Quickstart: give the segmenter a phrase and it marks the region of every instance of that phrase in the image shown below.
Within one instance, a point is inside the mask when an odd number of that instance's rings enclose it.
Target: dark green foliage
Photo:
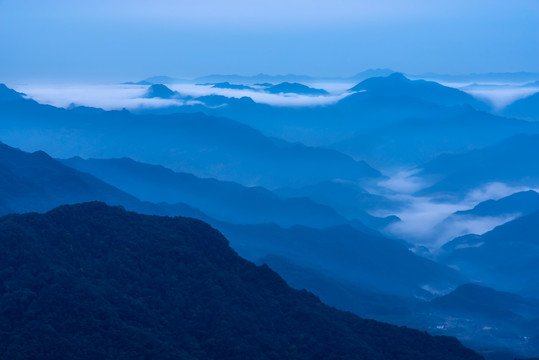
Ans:
[[[83,205],[63,206],[45,214],[10,215],[0,219],[0,359],[350,359],[480,359],[478,355],[463,347],[453,338],[429,336],[425,333],[358,318],[354,315],[329,308],[308,292],[291,290],[280,277],[265,266],[259,267],[238,257],[229,247],[225,237],[199,220],[139,215],[98,203],[88,203]]]

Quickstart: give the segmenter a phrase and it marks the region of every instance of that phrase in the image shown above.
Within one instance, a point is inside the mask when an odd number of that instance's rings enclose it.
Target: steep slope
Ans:
[[[30,154],[0,143],[0,180],[2,184],[0,188],[0,198],[7,209],[14,212],[41,211],[49,210],[62,204],[98,200],[106,201],[114,205],[120,204],[135,207],[142,205],[136,198],[109,185],[90,175],[81,173],[66,166],[49,157],[46,153],[40,151]]]
[[[212,177],[239,182],[243,184],[273,187],[294,184],[305,184],[338,178],[357,180],[367,177],[377,177],[381,174],[362,161],[356,161],[350,157],[332,150],[274,141],[254,129],[229,119],[213,117],[198,113],[191,114],[151,115],[138,116],[126,111],[82,112],[42,105],[30,100],[21,99],[13,101],[0,101],[0,129],[3,141],[30,151],[40,149],[56,157],[82,156],[87,157],[130,157],[140,161],[164,165],[173,169],[187,172],[204,177]]]
[[[253,261],[269,255],[274,255],[291,259],[299,266],[315,270],[334,280],[350,284],[374,292],[429,299],[439,292],[446,292],[465,282],[465,278],[454,270],[416,255],[400,244],[376,234],[360,231],[351,226],[345,225],[320,229],[298,226],[283,228],[273,224],[245,225],[236,225],[216,222],[214,225],[229,239],[233,248],[242,256]]]
[[[176,97],[180,96],[179,95],[178,93],[172,90],[166,86],[162,84],[152,84],[147,90],[144,96],[144,97],[149,98],[157,98],[168,99]]]
[[[72,158],[61,162],[80,171],[89,173],[116,187],[136,196],[140,199],[156,203],[164,202],[175,203],[186,203],[200,210],[217,220],[244,224],[273,222],[283,226],[288,226],[300,224],[317,227],[323,227],[347,223],[346,219],[339,215],[330,207],[318,204],[307,198],[297,198],[283,199],[263,188],[250,188],[231,182],[225,182],[214,179],[202,179],[190,174],[174,172],[161,166],[145,164],[125,158],[108,160]]]
[[[536,155],[539,151],[539,135],[530,135],[520,134],[506,139],[501,142],[491,146],[458,154],[443,154],[432,161],[422,166],[422,171],[417,175],[442,178],[436,184],[419,192],[419,195],[433,195],[464,196],[467,191],[491,182],[501,182],[513,185],[536,186],[539,182],[539,159]]]
[[[95,203],[63,207],[42,215],[34,214],[11,216],[0,219],[0,271],[3,289],[0,295],[1,330],[4,336],[0,337],[0,356],[6,360],[24,358],[47,359],[127,359],[136,356],[147,358],[181,359],[310,359],[317,358],[352,359],[480,359],[478,355],[463,347],[453,338],[430,336],[422,332],[361,319],[325,306],[311,294],[290,289],[282,279],[266,267],[258,267],[238,257],[219,233],[200,221],[191,219],[145,216]]]
[[[345,282],[336,280],[320,271],[302,266],[297,264],[292,260],[281,256],[269,255],[257,260],[256,263],[260,265],[265,264],[275,271],[286,281],[288,285],[299,290],[305,289],[319,297],[324,303],[342,310],[350,311],[357,315],[364,317],[393,323],[393,320],[410,315],[410,309],[415,302],[414,299],[385,294],[369,291],[359,286]]]
[[[521,217],[497,227],[481,236],[468,236],[455,239],[444,246],[438,260],[446,264],[457,268],[471,278],[498,289],[530,295],[539,297],[539,292],[537,286],[539,279],[539,210],[528,215]]]
[[[27,153],[0,143],[0,215],[16,212],[41,212],[50,210],[60,205],[77,203],[89,201],[102,201],[112,205],[120,205],[130,210],[148,214],[193,216],[203,219],[207,219],[206,215],[186,204],[155,204],[143,202],[131,195],[118,189],[87,173],[81,172],[62,164],[41,151],[33,153]]]

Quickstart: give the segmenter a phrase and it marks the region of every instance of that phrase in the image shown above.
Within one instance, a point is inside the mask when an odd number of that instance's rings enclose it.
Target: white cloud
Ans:
[[[469,192],[464,200],[456,202],[441,202],[429,197],[419,197],[411,195],[414,189],[419,188],[416,184],[421,184],[421,179],[416,179],[410,182],[411,177],[413,180],[413,173],[407,173],[412,176],[403,176],[407,172],[400,172],[393,178],[378,185],[385,186],[398,193],[387,196],[404,205],[396,211],[390,212],[384,211],[374,214],[378,216],[397,215],[402,221],[391,224],[383,231],[387,234],[402,238],[418,246],[424,246],[434,251],[447,242],[458,236],[472,233],[480,235],[500,225],[515,218],[520,214],[504,214],[500,216],[492,217],[450,216],[455,212],[472,208],[480,202],[491,199],[496,200],[521,191],[530,190],[530,187],[514,187],[499,183],[490,183]]]
[[[127,108],[132,109],[143,107],[154,108],[185,104],[185,101],[176,99],[160,99],[156,98],[148,99],[142,97],[149,86],[129,85],[74,85],[26,84],[12,86],[18,91],[25,93],[37,102],[60,107],[69,107],[71,104],[102,108],[108,110]],[[172,84],[170,88],[179,92],[183,95],[187,95],[195,97],[207,95],[221,95],[238,98],[245,96],[250,97],[256,102],[278,106],[312,106],[332,104],[349,95],[349,93],[332,94],[328,96],[310,96],[287,94],[270,94],[258,91],[247,90],[221,89],[191,84]]]
[[[522,87],[500,86],[500,87],[469,89],[462,89],[473,96],[490,103],[496,110],[500,110],[518,100],[539,92],[539,88],[526,87]]]

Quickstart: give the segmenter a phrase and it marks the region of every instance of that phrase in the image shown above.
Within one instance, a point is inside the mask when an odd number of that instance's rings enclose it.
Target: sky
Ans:
[[[215,73],[251,75],[259,73],[278,74],[296,73],[317,76],[349,76],[369,68],[389,68],[411,74],[426,72],[450,73],[531,71],[539,73],[539,0],[458,0],[446,1],[418,0],[401,1],[389,0],[368,1],[364,0],[276,0],[270,1],[248,0],[91,0],[0,0],[0,82],[48,80],[125,81],[161,75],[189,78]]]

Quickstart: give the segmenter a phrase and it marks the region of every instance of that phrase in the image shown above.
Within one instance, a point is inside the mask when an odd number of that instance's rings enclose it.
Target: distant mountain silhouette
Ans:
[[[467,345],[478,349],[488,359],[509,359],[534,357],[539,351],[539,326],[539,299],[527,298],[475,284],[465,284],[446,295],[435,299],[423,305],[416,306],[414,310],[416,319],[422,317],[424,322],[430,323],[428,331],[437,334],[457,335]],[[411,322],[408,326],[418,326]],[[524,336],[529,341],[522,341]]]
[[[531,190],[516,193],[498,200],[487,200],[477,204],[473,209],[458,211],[450,215],[436,226],[434,231],[442,235],[442,240],[450,240],[456,236],[466,240],[468,234],[472,240],[476,237],[473,232],[486,232],[502,224],[528,214],[539,209],[539,194]],[[458,247],[459,242],[456,241],[451,243]],[[446,246],[445,251],[449,250]]]
[[[152,85],[152,83],[148,81],[144,80],[136,82],[129,81],[121,84],[130,85]]]
[[[390,69],[384,68],[379,68],[375,69],[369,69],[358,73],[351,77],[350,80],[358,81],[362,81],[362,80],[374,77],[379,77],[388,76],[394,73],[395,73],[395,71]]]
[[[246,90],[255,90],[255,89],[249,86],[238,84],[231,84],[228,82],[220,82],[222,83],[217,83],[212,86],[214,88],[227,89]]]
[[[392,97],[397,96],[409,96],[438,104],[447,106],[462,105],[470,105],[477,109],[487,109],[486,105],[472,96],[466,93],[454,88],[447,87],[435,82],[422,80],[410,80],[400,73],[394,73],[386,77],[376,77],[367,79],[358,84],[350,89],[350,91],[367,91],[380,96]]]
[[[492,182],[500,182],[517,185],[526,185],[533,186],[539,184],[539,159],[536,155],[539,151],[539,135],[527,135],[521,134],[509,138],[497,144],[480,149],[458,154],[442,154],[434,160],[422,166],[422,171],[417,175],[437,177],[441,180],[434,185],[420,191],[417,195],[434,195],[456,197],[463,197],[470,190]]]
[[[507,214],[517,213],[521,215],[526,215],[534,211],[539,209],[539,193],[532,190],[516,193],[498,200],[489,200],[482,202],[474,207],[475,208],[469,210],[456,212],[455,215],[489,216],[497,216]]]
[[[65,164],[85,173],[89,173],[143,200],[158,203],[164,202],[175,203],[185,203],[218,220],[236,223],[263,223],[274,222],[283,226],[288,226],[300,224],[317,227],[323,227],[347,223],[346,219],[339,215],[329,207],[318,204],[307,198],[298,198],[282,199],[264,188],[253,188],[245,187],[236,183],[219,181],[215,179],[202,179],[190,174],[174,172],[161,166],[144,164],[127,158],[102,160],[92,159],[71,158],[61,161]]]
[[[367,211],[371,211],[383,209],[388,210],[397,206],[398,203],[382,196],[371,194],[354,183],[348,183],[340,181],[329,181],[306,186],[298,189],[288,188],[277,189],[273,192],[285,197],[296,197],[301,196],[308,197],[319,203],[330,206],[349,218],[357,218],[366,225],[375,229],[380,229],[386,226],[391,222],[400,220],[396,217],[382,218],[371,216]]]
[[[503,115],[507,116],[519,118],[526,120],[533,121],[539,121],[539,92],[524,98],[520,99],[509,105],[503,110]]]
[[[496,319],[511,318],[518,316],[535,319],[539,319],[539,299],[525,298],[515,294],[499,291],[486,287],[475,284],[466,284],[460,286],[449,294],[432,300],[429,306],[448,311],[456,312],[461,314],[468,313],[476,316],[480,314],[484,317],[492,320]],[[539,336],[539,329],[537,333]]]
[[[539,123],[509,119],[476,110],[468,105],[444,106],[415,96],[432,97],[430,93],[439,95],[439,100],[447,103],[447,99],[455,98],[464,102],[473,98],[460,91],[434,84],[436,91],[424,91],[423,87],[430,82],[403,80],[405,84],[412,83],[412,89],[423,89],[422,91],[403,92],[410,95],[390,96],[391,90],[368,91],[354,93],[333,104],[301,107],[272,106],[255,102],[250,99],[236,99],[230,98],[208,99],[207,106],[200,104],[159,109],[149,109],[145,111],[154,113],[201,112],[218,116],[226,116],[258,129],[265,135],[292,141],[297,141],[313,146],[322,146],[346,153],[357,159],[362,159],[378,167],[399,166],[407,165],[412,166],[427,162],[443,152],[459,152],[490,145],[514,134],[539,132]],[[387,78],[380,78],[384,84],[388,82]],[[205,104],[207,99],[197,99]]]
[[[479,236],[468,236],[455,239],[444,246],[439,258],[442,262],[457,268],[471,278],[498,289],[539,297],[539,288],[535,285],[539,284],[539,210],[521,217],[497,227],[491,231]]]
[[[25,94],[21,93],[9,88],[4,84],[0,84],[0,101],[12,101],[22,99]]]
[[[279,84],[268,87],[264,90],[272,94],[287,93],[292,93],[302,95],[312,95],[314,96],[327,95],[329,94],[326,90],[313,88],[307,86],[299,83],[294,83],[284,82]]]
[[[241,254],[253,260],[273,254],[297,257],[298,261],[303,262],[338,279],[343,278],[352,283],[368,285],[367,289],[383,288],[387,292],[420,295],[427,298],[430,294],[419,287],[428,282],[431,287],[453,287],[462,281],[457,273],[415,255],[402,246],[367,229],[360,231],[352,227],[333,227],[322,229],[300,226],[285,228],[272,224],[248,225],[237,225],[215,220],[191,206],[182,203],[174,204],[141,202],[136,198],[88,174],[66,166],[42,153],[30,154],[5,146],[5,151],[0,151],[0,167],[2,183],[0,190],[0,208],[4,214],[12,212],[46,211],[62,203],[73,203],[92,200],[99,200],[148,214],[192,216],[205,220],[227,235],[233,247]],[[318,223],[314,225],[319,227],[330,222],[334,213],[305,199],[291,200],[281,200],[264,189],[247,189],[235,184],[201,179],[185,174],[177,174],[163,168],[135,163],[129,160],[107,161],[98,162],[102,167],[119,168],[115,173],[110,171],[107,179],[115,181],[131,179],[136,187],[148,183],[141,191],[148,193],[153,190],[158,200],[170,193],[169,202],[181,199],[181,191],[194,193],[190,198],[213,211],[219,211],[207,205],[221,202],[221,215],[227,210],[233,212],[237,220],[264,218],[269,222],[274,215],[276,221],[299,222],[302,218]],[[80,170],[91,170],[92,161],[71,160],[87,167]],[[409,270],[395,273],[391,268],[404,266]],[[247,204],[241,206],[234,206],[238,197]],[[276,212],[280,211],[291,219],[283,220]],[[315,211],[323,211],[317,219]],[[260,209],[254,209],[255,203],[259,203]],[[345,267],[339,271],[339,262]],[[185,189],[170,188],[177,185]],[[354,261],[362,258],[369,259],[365,261]],[[299,214],[290,214],[295,211]]]
[[[208,225],[193,219],[144,216],[96,203],[60,207],[46,214],[27,214],[0,218],[0,271],[5,288],[0,294],[3,335],[0,339],[3,359],[31,358],[36,359],[111,359],[139,357],[167,359],[313,359],[317,358],[348,359],[408,359],[415,358],[453,360],[482,358],[452,338],[431,336],[423,332],[362,319],[326,306],[310,293],[290,289],[279,276],[265,266],[259,267],[238,257],[228,246],[226,239]]]
[[[68,166],[62,164],[42,151],[28,153],[0,143],[0,215],[16,212],[42,212],[50,210],[60,205],[92,201],[102,201],[112,205],[120,205],[130,210],[149,214],[194,216],[205,219],[207,215],[185,204],[153,204],[141,201],[130,194],[122,191],[85,172],[80,172]]]
[[[362,232],[349,225],[344,225],[318,229],[302,226],[283,228],[273,224],[245,225],[221,224],[215,225],[230,241],[235,250],[242,256],[253,261],[269,255],[275,255],[291,259],[299,266],[315,270],[338,282],[345,283],[373,292],[429,299],[435,295],[430,291],[448,291],[465,282],[465,280],[458,272],[414,254],[401,244],[378,235]]]
[[[535,87],[539,88],[539,80],[531,82],[530,82],[523,85],[521,86],[524,87]]]
[[[176,97],[180,96],[178,95],[180,94],[172,90],[166,86],[162,84],[154,84],[149,87],[144,96],[146,98],[159,98],[168,99]]]
[[[164,165],[172,169],[191,173],[203,177],[211,177],[239,182],[243,184],[271,187],[296,186],[339,178],[357,181],[363,179],[379,177],[380,173],[365,163],[333,150],[309,147],[268,138],[252,128],[229,119],[209,116],[200,113],[161,115],[135,115],[127,111],[105,111],[98,114],[58,108],[39,104],[31,100],[0,101],[0,114],[5,120],[0,125],[2,140],[26,150],[42,149],[56,157],[66,158],[73,156],[110,158],[129,157],[144,162]]]
[[[356,285],[336,280],[320,271],[300,266],[290,259],[281,256],[269,255],[257,260],[256,263],[260,265],[265,264],[275,271],[286,281],[288,285],[299,290],[305,289],[319,297],[325,303],[341,310],[350,311],[360,316],[375,319],[379,317],[386,319],[397,318],[408,314],[409,309],[415,302],[410,298],[406,298],[393,295],[384,294],[368,291]]]

